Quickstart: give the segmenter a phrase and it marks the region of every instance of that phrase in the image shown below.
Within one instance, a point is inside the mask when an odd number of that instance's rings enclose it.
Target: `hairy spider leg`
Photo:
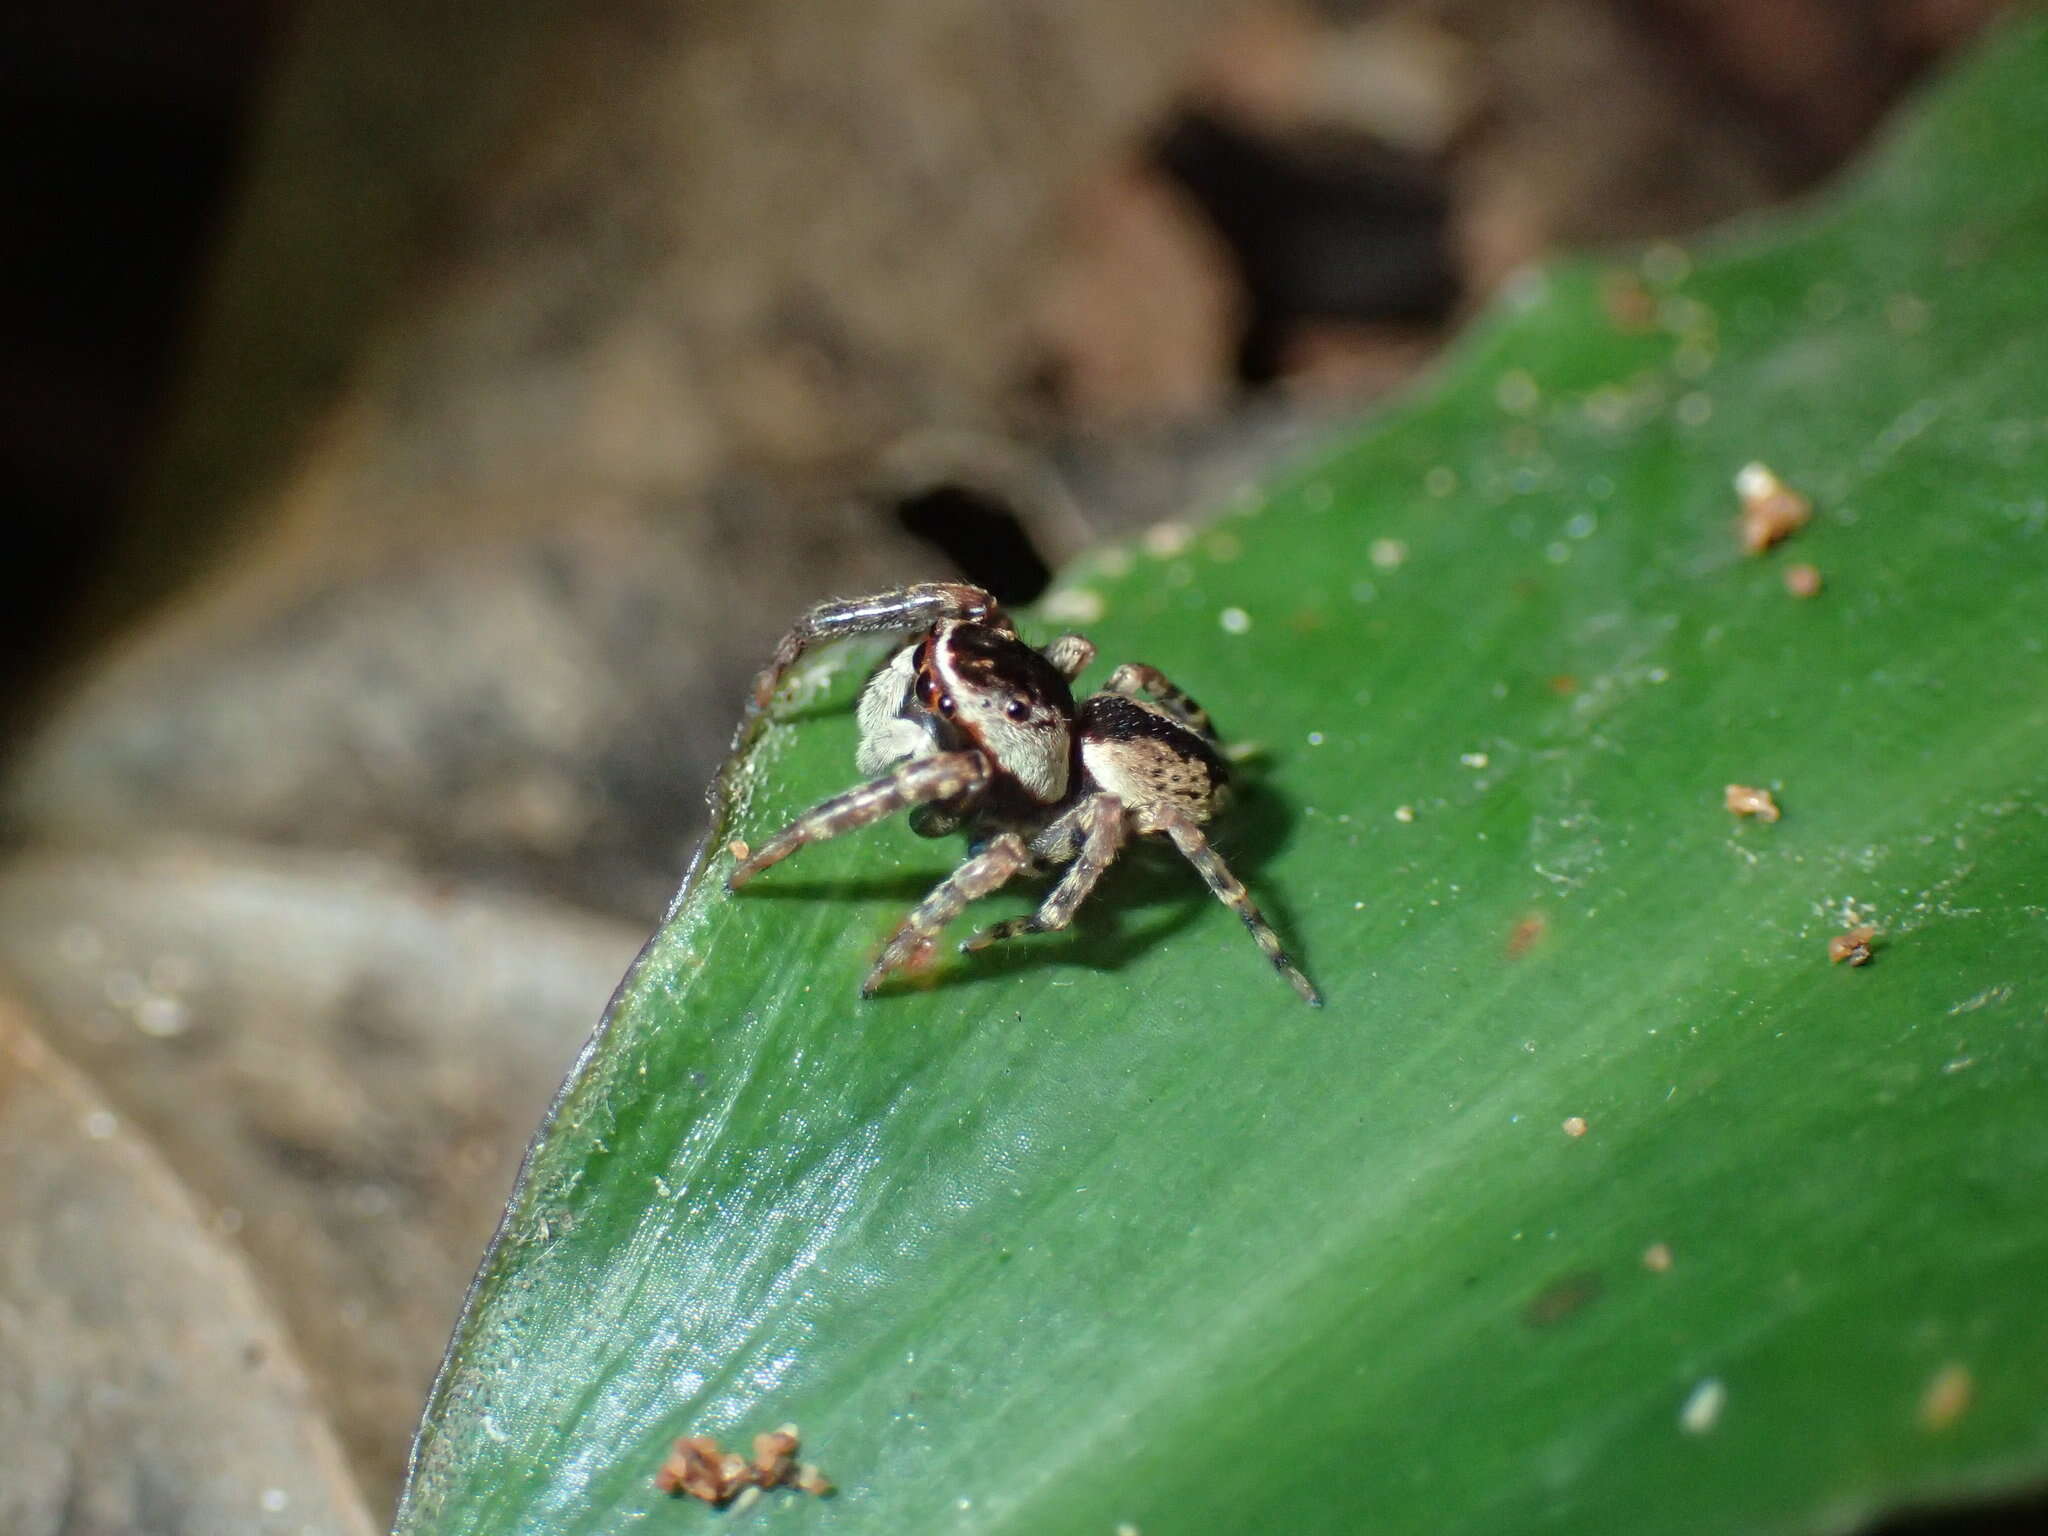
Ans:
[[[992,893],[1019,874],[1034,866],[1032,854],[1020,835],[1008,831],[991,839],[988,845],[942,880],[906,917],[881,952],[861,987],[863,996],[872,996],[889,973],[914,962],[931,947],[937,935],[974,901]]]
[[[1107,690],[1131,699],[1155,704],[1214,744],[1216,737],[1210,718],[1206,711],[1159,670],[1146,664],[1126,663],[1116,668],[1105,684]]]
[[[1064,633],[1042,648],[1042,654],[1070,683],[1092,662],[1096,654],[1096,646],[1084,636],[1074,633]]]
[[[915,631],[947,618],[975,621],[1009,630],[1010,624],[994,598],[982,588],[962,583],[923,583],[861,598],[827,601],[811,609],[780,641],[769,664],[756,676],[751,697],[755,709],[765,708],[787,671],[811,644],[852,636]]]
[[[1301,997],[1312,1006],[1323,1006],[1320,994],[1284,951],[1277,936],[1247,891],[1210,844],[1200,826],[1185,811],[1173,806],[1162,806],[1152,811],[1143,830],[1163,830],[1200,874],[1217,898],[1239,917],[1261,950]]]
[[[1051,826],[1039,840],[1040,854],[1056,860],[1072,859],[1034,915],[996,923],[962,942],[962,952],[972,952],[1016,936],[1065,929],[1121,850],[1127,837],[1127,815],[1122,801],[1114,795],[1100,792],[1088,796]]]
[[[906,809],[973,793],[987,784],[990,770],[982,752],[973,750],[922,757],[855,789],[823,801],[793,821],[737,865],[726,880],[728,890],[736,890],[756,874],[808,844],[842,835]]]

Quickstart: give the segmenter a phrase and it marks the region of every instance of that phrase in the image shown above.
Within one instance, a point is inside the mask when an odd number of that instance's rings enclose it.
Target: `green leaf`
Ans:
[[[1187,539],[1098,554],[1063,589],[1110,661],[1160,664],[1260,753],[1222,846],[1330,1000],[1305,1009],[1181,863],[1130,857],[1071,931],[958,958],[868,1004],[856,990],[880,940],[961,851],[891,823],[811,849],[728,898],[724,840],[761,837],[852,778],[850,700],[872,652],[849,646],[810,670],[738,767],[742,803],[625,984],[536,1147],[426,1413],[403,1531],[713,1530],[730,1517],[652,1487],[672,1436],[746,1437],[794,1419],[837,1497],[773,1494],[754,1519],[837,1532],[1687,1531],[1835,1529],[1892,1506],[2011,1489],[2048,1465],[2048,299],[2048,28],[2012,28],[1845,192],[1794,220],[1698,252],[1552,270],[1465,344],[1438,388],[1372,425],[1348,451]],[[1740,552],[1731,477],[1755,459],[1814,499],[1814,523],[1762,559]],[[1737,821],[1721,804],[1730,782],[1772,788],[1782,822]],[[1828,938],[1864,918],[1880,930],[1871,965],[1830,965]],[[1819,597],[1787,594],[1791,561],[1824,573]]]

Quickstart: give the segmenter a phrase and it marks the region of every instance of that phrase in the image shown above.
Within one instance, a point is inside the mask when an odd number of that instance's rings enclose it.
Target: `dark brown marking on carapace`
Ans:
[[[983,624],[953,623],[942,626],[927,643],[939,673],[955,678],[961,686],[987,692],[1013,691],[1033,706],[1051,705],[1070,715],[1074,707],[1069,680],[1040,653],[1010,633]]]
[[[938,685],[932,662],[933,634],[927,633],[915,646],[912,662],[913,672],[912,696],[920,707],[929,712],[935,712],[938,693]]]
[[[1040,653],[1006,631],[975,623],[947,623],[937,626],[918,651],[918,703],[944,720],[958,743],[986,750],[994,761],[1007,767],[1016,742],[991,739],[1005,736],[1010,725],[1022,730],[1067,730],[1075,708],[1068,679]]]

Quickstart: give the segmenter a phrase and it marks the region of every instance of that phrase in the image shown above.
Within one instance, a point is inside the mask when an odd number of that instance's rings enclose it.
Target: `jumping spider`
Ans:
[[[1118,667],[1102,691],[1075,702],[1069,685],[1096,655],[1093,643],[1071,632],[1038,649],[1027,646],[991,594],[970,584],[928,583],[815,607],[786,635],[753,686],[753,708],[765,708],[787,670],[810,644],[865,634],[923,632],[878,668],[859,699],[857,766],[871,782],[820,803],[740,860],[727,880],[731,890],[808,844],[841,835],[906,809],[913,832],[930,837],[966,830],[970,857],[914,908],[882,950],[861,990],[870,997],[891,972],[928,959],[939,933],[971,903],[1025,872],[1066,866],[1035,914],[984,928],[960,946],[968,952],[1023,934],[1064,929],[1132,834],[1164,834],[1243,923],[1275,968],[1312,1006],[1322,1000],[1201,830],[1227,798],[1228,774],[1207,714],[1156,669],[1135,663]]]

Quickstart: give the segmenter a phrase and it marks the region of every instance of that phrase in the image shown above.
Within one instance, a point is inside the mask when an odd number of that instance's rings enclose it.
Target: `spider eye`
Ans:
[[[951,718],[955,712],[955,702],[951,695],[942,695],[938,701],[938,711],[943,717]]]
[[[1010,721],[1021,723],[1028,719],[1031,712],[1029,704],[1023,699],[1013,699],[1007,706],[1005,712]]]

